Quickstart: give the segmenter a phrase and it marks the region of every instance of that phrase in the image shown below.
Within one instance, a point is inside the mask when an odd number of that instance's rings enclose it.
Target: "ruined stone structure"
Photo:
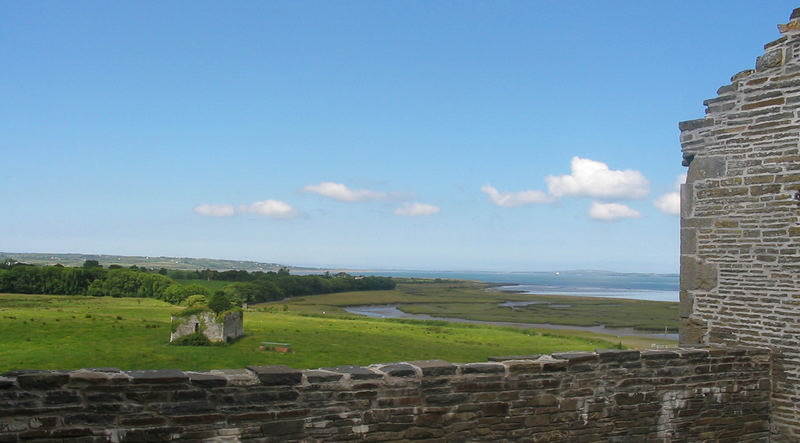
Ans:
[[[775,351],[773,374],[772,422],[776,440],[800,441],[800,260],[800,9],[793,12],[789,23],[779,26],[782,37],[765,45],[765,53],[756,60],[755,68],[734,75],[731,84],[720,87],[717,98],[706,100],[706,118],[680,123],[684,162],[689,167],[687,181],[681,192],[681,344],[710,343],[765,346]]]
[[[233,311],[218,317],[216,313],[210,310],[208,310],[184,316],[179,315],[173,316],[171,320],[174,326],[170,336],[170,342],[187,335],[199,332],[206,336],[211,342],[227,342],[244,335],[243,322],[243,315],[242,311]]]
[[[563,353],[532,360],[461,364],[431,361],[299,371],[278,366],[212,372],[87,370],[68,372],[38,372],[10,373],[0,379],[0,442],[16,442],[31,439],[81,441],[134,441],[197,440],[224,441],[395,441],[413,439],[442,439],[437,441],[536,441],[540,442],[673,441],[765,442],[768,437],[770,386],[770,356],[768,350],[726,349],[680,349],[665,351],[602,351],[595,353]]]

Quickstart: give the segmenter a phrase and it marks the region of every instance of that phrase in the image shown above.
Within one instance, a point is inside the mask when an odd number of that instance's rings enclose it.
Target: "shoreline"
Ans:
[[[673,290],[617,288],[555,288],[545,287],[541,285],[521,284],[494,284],[486,287],[488,291],[520,295],[556,296],[571,297],[582,297],[635,300],[670,303],[679,303],[679,293],[678,289]],[[544,288],[542,289],[525,289],[525,287],[536,288]]]
[[[377,318],[387,318],[447,321],[457,323],[480,324],[499,326],[514,327],[524,329],[577,330],[612,335],[619,338],[627,336],[655,339],[678,340],[678,333],[658,333],[651,331],[635,329],[631,327],[619,328],[609,328],[604,325],[594,326],[560,325],[561,324],[490,321],[447,317],[437,317],[426,314],[413,314],[404,312],[399,308],[399,304],[387,304],[383,305],[359,305],[342,307],[345,311],[351,314]]]

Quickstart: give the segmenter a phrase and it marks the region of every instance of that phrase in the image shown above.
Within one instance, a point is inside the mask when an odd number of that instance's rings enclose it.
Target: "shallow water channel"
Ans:
[[[678,334],[669,333],[667,334],[642,331],[631,328],[609,328],[602,325],[598,326],[582,326],[562,325],[543,323],[527,323],[471,320],[458,318],[436,317],[425,314],[410,314],[399,309],[397,304],[391,305],[365,305],[345,307],[346,311],[352,314],[362,315],[375,318],[398,318],[428,320],[438,320],[461,323],[481,324],[514,327],[526,329],[532,328],[549,329],[564,329],[588,331],[598,333],[614,335],[619,337],[628,336],[677,340]],[[505,302],[500,306],[514,307],[547,302],[527,301],[525,302]],[[558,305],[557,307],[569,307],[569,305]]]

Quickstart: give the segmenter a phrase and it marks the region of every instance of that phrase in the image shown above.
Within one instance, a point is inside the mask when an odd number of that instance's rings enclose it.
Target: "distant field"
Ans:
[[[245,337],[228,346],[198,347],[169,346],[170,316],[178,307],[152,299],[0,294],[0,372],[17,369],[65,369],[112,366],[128,369],[169,368],[187,369],[240,368],[249,365],[285,364],[298,369],[348,364],[357,364],[439,358],[456,362],[485,361],[490,355],[530,354],[569,350],[588,350],[612,347],[615,343],[596,336],[585,338],[576,333],[551,334],[527,330],[434,322],[403,321],[338,317],[327,314],[306,315],[314,309],[300,300],[264,307],[265,311],[245,313]],[[257,350],[261,341],[291,342],[293,350],[289,355]],[[383,294],[367,293],[350,293],[346,298],[362,303],[376,295],[384,301],[399,296],[389,291]],[[305,297],[309,300],[329,296]]]
[[[4,258],[9,258],[29,264],[46,265],[60,264],[64,266],[79,267],[87,260],[97,260],[102,266],[117,265],[128,267],[134,265],[141,267],[188,270],[207,269],[224,271],[233,269],[251,271],[276,271],[282,267],[286,267],[295,270],[305,270],[309,268],[300,268],[273,263],[267,263],[247,261],[201,258],[140,256],[105,255],[101,254],[84,254],[70,253],[66,254],[54,253],[22,253],[0,252],[0,263]]]
[[[461,281],[399,280],[397,289],[390,291],[357,292],[319,295],[292,299],[274,304],[287,304],[294,310],[311,313],[327,312],[340,314],[345,313],[344,307],[358,305],[398,304],[400,309],[408,313],[475,320],[533,323],[544,323],[579,326],[593,326],[604,325],[615,328],[629,327],[646,331],[663,332],[665,328],[673,333],[678,331],[678,312],[676,303],[590,297],[532,295],[487,291],[487,285],[481,283]],[[535,304],[513,308],[498,306],[505,301],[535,301]]]
[[[212,293],[223,289],[227,285],[231,283],[227,281],[211,280],[199,279],[180,279],[175,282],[182,285],[197,284],[204,287]]]

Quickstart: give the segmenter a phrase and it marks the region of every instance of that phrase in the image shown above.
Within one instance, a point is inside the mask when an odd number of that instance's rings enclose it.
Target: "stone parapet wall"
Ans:
[[[560,353],[532,359],[481,363],[453,364],[438,360],[300,371],[281,366],[203,372],[103,370],[12,372],[0,377],[0,442],[35,441],[145,441],[184,440],[237,441],[392,441],[417,439],[439,441],[603,441],[713,441],[764,442],[769,438],[770,352],[764,349],[730,348],[679,348],[644,352],[620,350]]]
[[[706,118],[680,123],[684,164],[689,166],[688,177],[681,194],[681,344],[714,343],[771,347],[776,353],[774,376],[773,419],[775,440],[800,441],[800,260],[800,9],[793,12],[788,24],[778,26],[782,37],[765,45],[765,53],[756,59],[755,68],[734,75],[730,84],[719,88],[717,97],[705,101]]]

